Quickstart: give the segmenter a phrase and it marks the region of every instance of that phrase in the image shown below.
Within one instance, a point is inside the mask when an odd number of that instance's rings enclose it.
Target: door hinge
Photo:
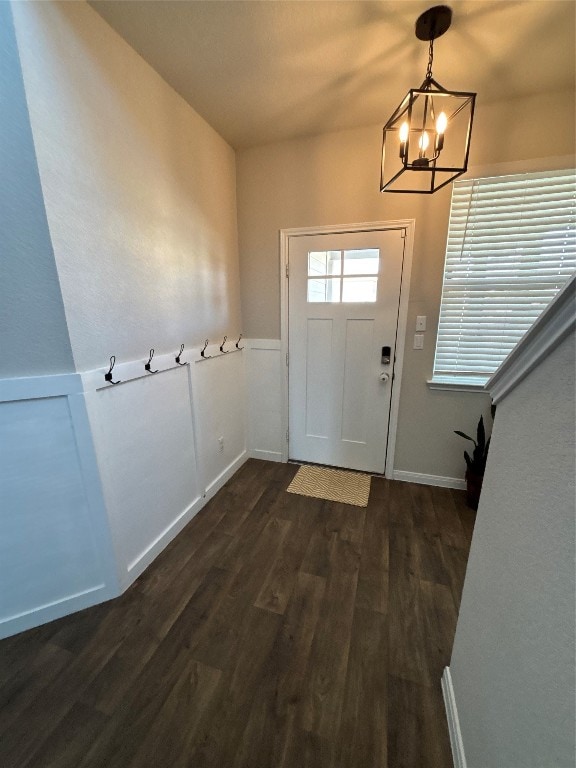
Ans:
[[[286,355],[286,366],[289,366],[289,352],[287,352]]]
[[[289,440],[289,430],[286,430],[286,441],[288,444]]]
[[[286,262],[285,269],[285,274],[288,279],[289,276],[289,266],[288,262]]]

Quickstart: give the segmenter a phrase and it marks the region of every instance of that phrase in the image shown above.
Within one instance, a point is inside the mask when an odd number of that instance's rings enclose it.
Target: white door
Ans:
[[[378,231],[291,236],[288,249],[289,277],[289,455],[292,459],[383,474],[385,466],[405,237],[404,228]]]

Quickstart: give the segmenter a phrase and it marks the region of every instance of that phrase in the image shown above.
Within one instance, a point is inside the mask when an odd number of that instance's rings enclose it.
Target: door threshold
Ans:
[[[294,459],[287,459],[287,464],[293,464],[299,466],[315,466],[323,468],[331,469],[360,474],[381,478],[385,478],[384,472],[381,473],[373,471],[366,471],[333,465],[323,464],[316,462]]]

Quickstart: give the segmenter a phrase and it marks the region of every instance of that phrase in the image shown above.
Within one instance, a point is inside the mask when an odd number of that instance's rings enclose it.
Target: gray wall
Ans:
[[[574,332],[497,406],[493,435],[468,566],[450,667],[468,768],[573,768],[575,762],[574,705],[575,677],[574,654],[575,608],[575,486],[574,482],[575,442],[574,388],[575,384],[575,337]]]
[[[69,372],[75,370],[64,309],[44,206],[12,18],[10,3],[0,2],[0,296],[0,377],[8,377]]]
[[[23,2],[12,6],[42,186],[76,367],[82,371],[105,366],[113,353],[118,363],[147,358],[151,346],[158,355],[202,343],[205,338],[220,342],[225,334],[232,340],[241,332],[239,274],[237,246],[235,157],[232,148],[86,3]]]

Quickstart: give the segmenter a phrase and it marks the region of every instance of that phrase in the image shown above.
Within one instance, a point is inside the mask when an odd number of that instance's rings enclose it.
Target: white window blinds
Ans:
[[[433,381],[452,381],[484,383],[496,369],[550,301],[576,269],[576,177],[574,169],[458,181],[454,183],[450,219]]]

